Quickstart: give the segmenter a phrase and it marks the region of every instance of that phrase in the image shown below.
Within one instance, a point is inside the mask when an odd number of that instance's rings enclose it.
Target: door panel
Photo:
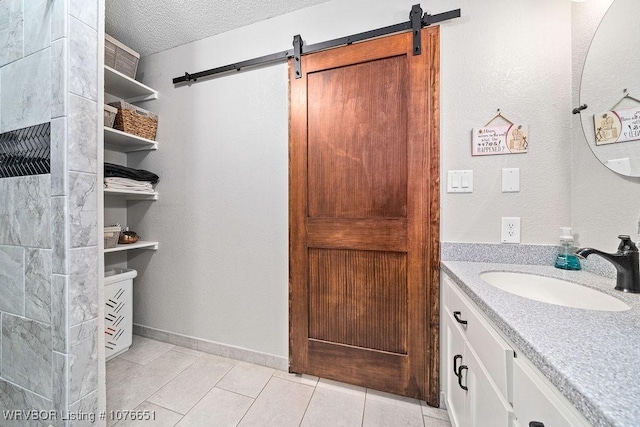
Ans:
[[[290,64],[290,371],[311,374],[426,400],[433,405],[438,405],[438,263],[439,243],[438,54],[439,34],[436,26],[422,32],[423,55],[412,56],[412,39],[409,33],[386,37],[302,57],[302,78],[296,80]]]
[[[407,318],[407,293],[406,254],[389,252],[319,249],[311,248],[309,252],[309,338],[312,339],[401,354],[406,354]]]
[[[343,218],[406,218],[407,200],[407,129],[406,122],[408,73],[406,55],[315,72],[308,75],[308,179],[313,185],[308,186],[309,208],[308,218],[326,217]],[[327,104],[336,108],[326,108]]]

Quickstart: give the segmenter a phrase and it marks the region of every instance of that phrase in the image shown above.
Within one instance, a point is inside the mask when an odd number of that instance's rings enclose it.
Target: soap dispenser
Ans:
[[[572,244],[574,240],[571,227],[560,227],[561,233],[560,240],[561,246],[555,262],[555,267],[560,269],[569,270],[580,270],[581,268],[580,262],[575,253],[575,249]]]

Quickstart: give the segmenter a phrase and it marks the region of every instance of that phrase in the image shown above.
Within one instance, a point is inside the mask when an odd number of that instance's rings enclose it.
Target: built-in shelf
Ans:
[[[105,65],[104,79],[105,85],[105,92],[129,102],[133,103],[150,100],[158,98],[158,92],[151,88]]]
[[[158,200],[158,192],[149,193],[145,193],[127,190],[104,188],[104,195],[111,195],[121,197],[127,200],[151,200],[153,201]]]
[[[113,248],[105,248],[103,253],[109,253],[129,250],[140,249],[157,250],[159,244],[158,242],[144,241],[137,241],[139,242],[128,244],[119,244]]]
[[[118,130],[104,126],[104,142],[105,148],[126,153],[130,152],[141,151],[157,150],[158,145],[156,141],[151,140],[134,135]]]

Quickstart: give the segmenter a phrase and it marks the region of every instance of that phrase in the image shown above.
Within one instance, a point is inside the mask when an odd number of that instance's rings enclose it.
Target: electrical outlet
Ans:
[[[520,243],[520,217],[502,217],[501,238],[501,243]]]

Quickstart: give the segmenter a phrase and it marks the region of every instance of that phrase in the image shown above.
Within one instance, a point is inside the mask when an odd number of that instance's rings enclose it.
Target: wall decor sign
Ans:
[[[594,121],[595,141],[596,145],[603,145],[629,141],[636,140],[640,140],[640,106],[635,107],[615,110],[611,110],[603,113],[594,115]]]
[[[511,124],[500,126],[488,126],[477,128],[473,128],[472,137],[472,156],[494,155],[526,153],[528,149],[528,126],[516,124]]]

